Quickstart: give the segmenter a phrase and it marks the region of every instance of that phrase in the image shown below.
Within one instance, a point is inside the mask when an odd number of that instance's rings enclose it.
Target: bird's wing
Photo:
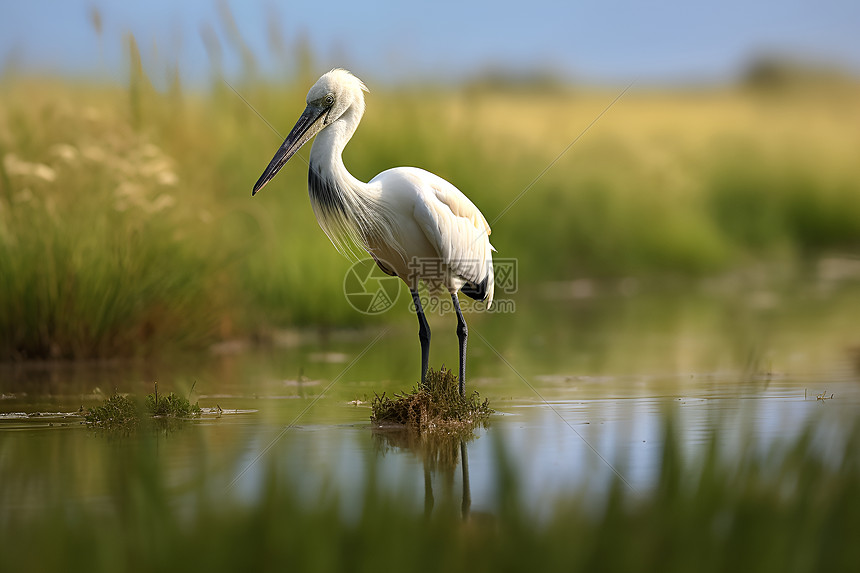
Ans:
[[[490,227],[478,208],[458,189],[443,179],[425,172],[420,187],[419,196],[422,200],[415,201],[414,216],[416,221],[441,258],[453,272],[474,285],[483,285],[483,289],[492,302],[493,282],[492,251],[495,250],[489,242]]]

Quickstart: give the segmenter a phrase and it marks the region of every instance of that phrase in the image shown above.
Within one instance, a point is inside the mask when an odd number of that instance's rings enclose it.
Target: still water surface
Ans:
[[[780,289],[705,283],[661,288],[658,295],[605,285],[583,291],[582,285],[549,285],[540,294],[516,299],[516,312],[466,316],[470,323],[468,388],[489,399],[498,414],[465,445],[472,512],[494,512],[501,453],[523,484],[524,502],[539,515],[549,511],[561,494],[589,494],[604,491],[616,476],[635,491],[647,491],[654,483],[660,463],[667,416],[671,413],[682,445],[693,458],[704,451],[714,429],[728,457],[748,447],[763,453],[810,427],[824,457],[839,444],[860,413],[860,383],[858,379],[860,287],[855,280],[829,284],[813,281]],[[50,499],[98,504],[129,493],[117,490],[117,476],[128,471],[126,452],[145,449],[180,501],[204,480],[213,493],[254,500],[272,466],[291,479],[305,500],[337,495],[347,515],[361,507],[366,479],[423,509],[429,487],[437,498],[462,495],[465,475],[458,443],[448,447],[451,463],[432,464],[423,451],[409,448],[371,427],[369,401],[375,393],[402,391],[412,386],[420,359],[416,328],[404,305],[379,318],[379,325],[365,330],[277,333],[267,345],[226,344],[204,354],[133,363],[3,365],[0,375],[0,506],[38,509]],[[84,426],[75,411],[98,404],[113,392],[151,393],[157,380],[160,392],[191,393],[207,413],[170,431],[139,432],[131,436],[106,435]],[[453,316],[432,317],[432,365],[457,363]]]

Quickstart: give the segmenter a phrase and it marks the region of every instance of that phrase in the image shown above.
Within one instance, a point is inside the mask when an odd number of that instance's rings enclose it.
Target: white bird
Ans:
[[[418,284],[421,280],[432,290],[447,288],[457,315],[460,360],[459,393],[465,396],[465,373],[467,328],[457,296],[458,290],[476,300],[487,300],[487,308],[492,304],[494,285],[492,247],[489,241],[490,227],[478,208],[460,191],[446,180],[419,168],[403,167],[386,170],[365,184],[349,174],[342,160],[342,152],[355,131],[365,111],[364,93],[368,88],[356,77],[344,69],[333,69],[321,77],[308,92],[305,110],[253,188],[252,196],[262,189],[300,148],[316,135],[310,154],[308,184],[311,203],[320,226],[338,250],[347,255],[356,254],[356,247],[367,251],[385,273],[401,278],[410,289],[418,317],[421,348],[421,381],[425,380],[429,359],[430,331],[418,294]]]

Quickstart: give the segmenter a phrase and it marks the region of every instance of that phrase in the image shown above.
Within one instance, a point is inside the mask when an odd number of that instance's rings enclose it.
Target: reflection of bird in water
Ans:
[[[418,318],[422,356],[421,381],[425,380],[429,359],[430,332],[417,291],[419,279],[432,289],[447,288],[457,315],[460,360],[459,393],[464,396],[467,328],[456,293],[461,292],[474,299],[492,303],[494,289],[493,248],[489,242],[490,227],[477,207],[458,189],[440,177],[421,169],[404,167],[386,170],[367,183],[361,182],[348,172],[342,160],[342,151],[356,130],[365,110],[364,92],[366,88],[360,80],[345,70],[335,69],[323,75],[310,89],[305,110],[253,188],[252,196],[262,189],[303,145],[316,135],[310,154],[308,184],[312,205],[319,224],[338,249],[345,253],[354,253],[356,247],[367,251],[385,273],[401,278],[410,289]]]
[[[471,493],[467,447],[464,440],[459,440],[460,459],[460,463],[462,471],[462,485],[461,514],[463,519],[466,520],[470,517],[471,503]],[[425,515],[429,516],[433,509],[435,502],[432,485],[431,465],[425,457],[424,462],[425,508]],[[453,480],[453,471],[456,466],[456,453],[452,465],[446,469],[450,470],[449,479]]]
[[[462,467],[462,492],[461,509],[464,520],[469,517],[471,506],[471,494],[468,459],[468,452],[465,439],[449,433],[428,433],[416,432],[405,429],[395,429],[387,428],[374,431],[373,435],[383,454],[389,448],[397,448],[407,450],[418,454],[422,461],[424,478],[425,514],[429,516],[435,505],[432,479],[433,473],[441,474],[448,486],[445,490],[450,494],[454,479],[454,471],[459,463]]]
[[[463,490],[461,510],[463,518],[465,519],[469,517],[471,506],[471,494],[468,457],[467,447],[465,441],[460,441],[462,475]]]

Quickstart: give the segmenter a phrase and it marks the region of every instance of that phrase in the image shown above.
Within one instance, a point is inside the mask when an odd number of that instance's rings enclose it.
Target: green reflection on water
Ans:
[[[726,441],[738,447],[750,436],[761,444],[796,435],[801,421],[815,422],[835,437],[852,423],[860,403],[855,362],[857,344],[854,317],[860,316],[860,288],[856,283],[813,280],[777,284],[754,274],[694,283],[637,284],[629,281],[547,284],[516,296],[516,313],[470,314],[469,390],[478,390],[499,413],[485,437],[474,444],[472,475],[486,474],[486,453],[495,439],[512,449],[515,462],[529,465],[528,474],[558,475],[546,491],[555,492],[587,483],[583,464],[599,469],[597,481],[611,480],[606,464],[617,465],[638,486],[649,487],[659,456],[659,431],[667,403],[679,408],[682,446],[695,453],[713,428],[727,426]],[[260,476],[253,466],[273,457],[307,469],[337,491],[365,478],[363,456],[377,456],[380,446],[369,430],[369,399],[374,393],[403,391],[413,386],[420,368],[416,323],[404,306],[381,316],[379,330],[283,332],[264,345],[225,345],[213,353],[128,363],[4,365],[0,371],[0,473],[3,503],[37,505],[53,498],[100,499],[113,496],[111,476],[123,471],[121,452],[149,448],[180,492],[203,478],[224,488],[242,473],[238,488],[252,497]],[[116,438],[95,435],[75,418],[27,417],[34,412],[74,412],[96,404],[116,391],[145,395],[157,380],[162,391],[188,395],[203,407],[223,410],[169,432]],[[409,444],[397,444],[386,462],[393,488],[420,482],[427,455],[411,456]],[[433,337],[431,364],[455,363],[457,355],[456,321],[450,315],[430,316]],[[825,390],[836,394],[827,404],[813,398]],[[537,477],[525,482],[539,490],[547,485]],[[447,449],[455,460],[459,443]]]

